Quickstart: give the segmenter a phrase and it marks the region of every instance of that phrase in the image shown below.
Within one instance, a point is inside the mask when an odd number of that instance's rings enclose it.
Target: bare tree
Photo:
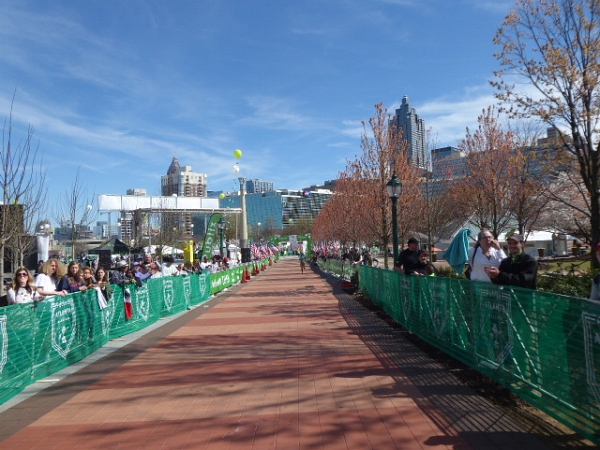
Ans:
[[[16,259],[22,263],[23,259],[23,252],[26,248],[23,239],[26,231],[31,231],[30,226],[36,214],[45,207],[45,172],[42,167],[41,156],[38,152],[39,145],[33,145],[33,128],[29,126],[23,139],[16,142],[13,133],[13,125],[12,116],[14,101],[13,95],[9,116],[4,122],[3,133],[3,143],[0,155],[0,186],[2,190],[2,205],[0,205],[0,274],[4,273],[5,269],[4,264],[6,251],[11,245]]]
[[[498,89],[496,95],[515,116],[538,118],[556,130],[560,147],[574,156],[581,181],[585,187],[581,192],[589,218],[591,243],[600,242],[600,143],[598,137],[598,124],[600,116],[600,2],[592,0],[517,0],[493,41],[502,48],[496,55],[502,68],[496,72],[497,79],[491,83]],[[520,85],[534,88],[534,92],[518,89],[516,83],[524,79],[529,82]]]
[[[361,139],[362,154],[353,160],[348,162],[345,172],[347,177],[353,179],[360,191],[354,197],[360,202],[361,212],[360,216],[364,226],[365,235],[376,239],[386,251],[384,259],[385,267],[388,267],[387,251],[388,245],[392,237],[392,225],[391,202],[387,194],[386,185],[395,173],[403,184],[402,196],[398,200],[398,211],[408,210],[407,206],[412,204],[418,193],[418,184],[415,169],[409,162],[407,141],[403,139],[402,132],[394,127],[391,115],[383,105],[383,103],[375,104],[375,116],[369,119],[368,123],[363,121],[363,133]],[[411,229],[415,229],[416,217],[412,214],[399,214],[399,228],[401,236]]]
[[[72,184],[64,190],[57,210],[59,215],[56,220],[64,224],[66,223],[69,230],[69,236],[72,247],[71,259],[76,260],[78,250],[83,250],[83,248],[78,248],[77,244],[81,237],[85,236],[89,229],[89,227],[95,216],[94,208],[95,202],[95,194],[90,192],[81,179],[81,171],[78,167],[75,178]]]
[[[14,265],[23,266],[25,257],[31,253],[35,247],[35,236],[38,231],[36,226],[47,210],[46,195],[47,191],[44,187],[45,177],[45,173],[39,169],[36,182],[37,186],[34,188],[26,190],[22,198],[22,209],[13,211],[13,213],[17,213],[14,223],[17,224],[22,220],[22,232],[14,234],[8,242],[8,258]]]
[[[473,132],[467,128],[466,136],[459,146],[467,153],[465,162],[466,168],[465,176],[454,181],[452,190],[455,205],[462,214],[464,219],[479,229],[489,229],[496,238],[503,231],[508,228],[513,220],[511,209],[513,205],[513,195],[514,188],[510,162],[512,152],[515,147],[514,133],[506,130],[499,124],[497,111],[492,107],[488,107],[478,118],[478,128]]]

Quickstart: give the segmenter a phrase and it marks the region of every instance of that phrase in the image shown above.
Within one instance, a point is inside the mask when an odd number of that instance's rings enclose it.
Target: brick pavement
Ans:
[[[541,450],[546,448],[534,436],[523,431],[491,405],[464,386],[395,331],[338,289],[335,282],[310,270],[301,275],[297,259],[284,259],[246,284],[242,284],[211,300],[208,308],[199,307],[76,372],[34,396],[0,413],[0,449],[204,449],[209,450],[262,449],[408,449],[514,449]]]

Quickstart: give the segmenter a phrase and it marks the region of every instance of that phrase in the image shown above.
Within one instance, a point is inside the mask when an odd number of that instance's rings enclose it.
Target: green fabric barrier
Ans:
[[[129,288],[133,314],[130,320],[126,318],[124,298],[125,290],[115,285],[113,295],[106,308],[99,310],[96,290],[69,295],[63,298],[56,297],[36,303],[11,306],[0,308],[0,403],[4,403],[30,384],[78,361],[97,350],[111,340],[142,329],[165,317],[179,313],[209,300],[212,295],[241,281],[243,267],[235,267],[230,270],[213,274],[194,274],[183,277],[166,277],[147,280],[140,289],[134,286]]]
[[[346,280],[350,280],[353,275],[358,273],[360,264],[354,265],[346,261],[343,261],[332,259],[323,260],[319,259],[318,262],[319,266],[325,271],[336,275]]]
[[[360,289],[399,323],[422,339],[505,386],[527,401],[594,442],[600,445],[600,303],[584,299],[568,297],[545,292],[452,278],[407,276],[393,271],[364,266],[360,267]]]
[[[238,283],[242,281],[243,272],[246,266],[237,266],[227,271],[219,272],[215,274],[211,274],[210,283],[210,292],[213,294],[221,291],[226,288],[230,286]]]

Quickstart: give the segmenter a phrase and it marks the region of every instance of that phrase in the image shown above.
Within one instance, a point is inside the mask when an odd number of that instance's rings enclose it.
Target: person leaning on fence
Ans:
[[[145,263],[139,263],[139,262],[133,264],[134,274],[136,278],[143,282],[143,281],[147,281],[151,276],[151,274],[149,270],[149,265],[143,264]]]
[[[600,301],[600,274],[599,274],[597,275],[596,275],[592,282],[590,298],[592,300]],[[600,262],[600,243],[598,243],[595,247],[594,250],[595,256]]]
[[[510,256],[502,260],[499,267],[488,266],[484,268],[491,281],[496,284],[517,286],[525,288],[536,289],[537,263],[536,259],[524,252],[524,236],[519,234],[512,234],[507,240]]]
[[[142,287],[142,281],[136,276],[134,271],[133,269],[128,267],[125,273],[126,277],[130,280],[130,284],[132,285],[136,285],[137,289]]]
[[[91,267],[85,267],[81,269],[82,277],[82,278],[87,289],[92,289],[96,287],[97,287],[96,280],[94,276],[94,274]]]
[[[412,237],[407,240],[408,248],[404,249],[400,254],[395,262],[395,267],[396,271],[405,273],[407,275],[413,274],[417,270],[421,267],[419,244],[419,242],[416,238]]]
[[[76,261],[72,261],[68,266],[67,272],[67,276],[69,287],[68,289],[70,293],[83,292],[87,290],[87,287],[82,275],[80,263]]]
[[[17,304],[30,303],[36,300],[38,296],[35,284],[34,279],[28,270],[24,267],[19,267],[16,272],[10,287],[7,292],[7,301],[8,305]]]
[[[105,269],[101,266],[99,266],[96,271],[95,275],[96,285],[100,290],[104,297],[107,303],[112,297],[113,289],[110,284],[108,279],[108,275]]]
[[[122,260],[116,264],[116,269],[111,272],[110,282],[121,287],[125,287],[125,285],[129,285],[132,283],[131,279],[127,275],[128,264]]]
[[[485,269],[487,267],[499,267],[502,260],[506,258],[507,256],[501,247],[498,241],[494,239],[492,233],[488,230],[483,230],[478,234],[477,243],[473,248],[469,249],[469,259],[468,263],[471,269],[470,275],[470,279],[475,281],[492,282]]]
[[[149,269],[151,276],[149,277],[153,279],[156,278],[160,278],[163,276],[161,270],[160,263],[156,261],[154,261],[149,265]]]
[[[161,269],[163,277],[164,276],[177,276],[180,274],[179,273],[176,266],[174,265],[174,261],[173,257],[167,255],[163,257],[163,264]]]
[[[419,256],[420,264],[418,268],[413,272],[414,275],[425,276],[438,276],[439,272],[433,263],[430,262],[429,257],[429,252],[425,250],[421,251]]]
[[[66,270],[64,265],[57,258],[51,258],[43,264],[41,273],[37,275],[35,283],[38,295],[42,297],[48,297],[56,295],[63,297],[68,294],[68,281],[65,276]]]

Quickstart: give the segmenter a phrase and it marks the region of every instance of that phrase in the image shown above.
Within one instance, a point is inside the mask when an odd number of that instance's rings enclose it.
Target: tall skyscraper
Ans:
[[[161,182],[162,186],[161,193],[164,197],[174,195],[188,197],[206,197],[207,175],[199,173],[194,173],[191,166],[187,166],[181,167],[176,156],[174,156],[166,175],[161,177]]]
[[[164,196],[203,197],[207,197],[207,175],[200,173],[194,173],[191,166],[181,166],[176,156],[174,156],[166,175],[161,177],[161,194]],[[171,213],[167,214],[163,214],[163,227],[183,232],[189,235],[193,234],[194,227],[192,225],[193,218],[191,213]]]
[[[407,141],[409,145],[409,158],[413,165],[423,169],[427,169],[427,163],[425,151],[426,147],[425,137],[426,133],[424,120],[420,119],[415,109],[410,106],[408,96],[404,96],[400,108],[396,110],[396,114],[392,121],[396,129],[402,130],[402,139]]]

